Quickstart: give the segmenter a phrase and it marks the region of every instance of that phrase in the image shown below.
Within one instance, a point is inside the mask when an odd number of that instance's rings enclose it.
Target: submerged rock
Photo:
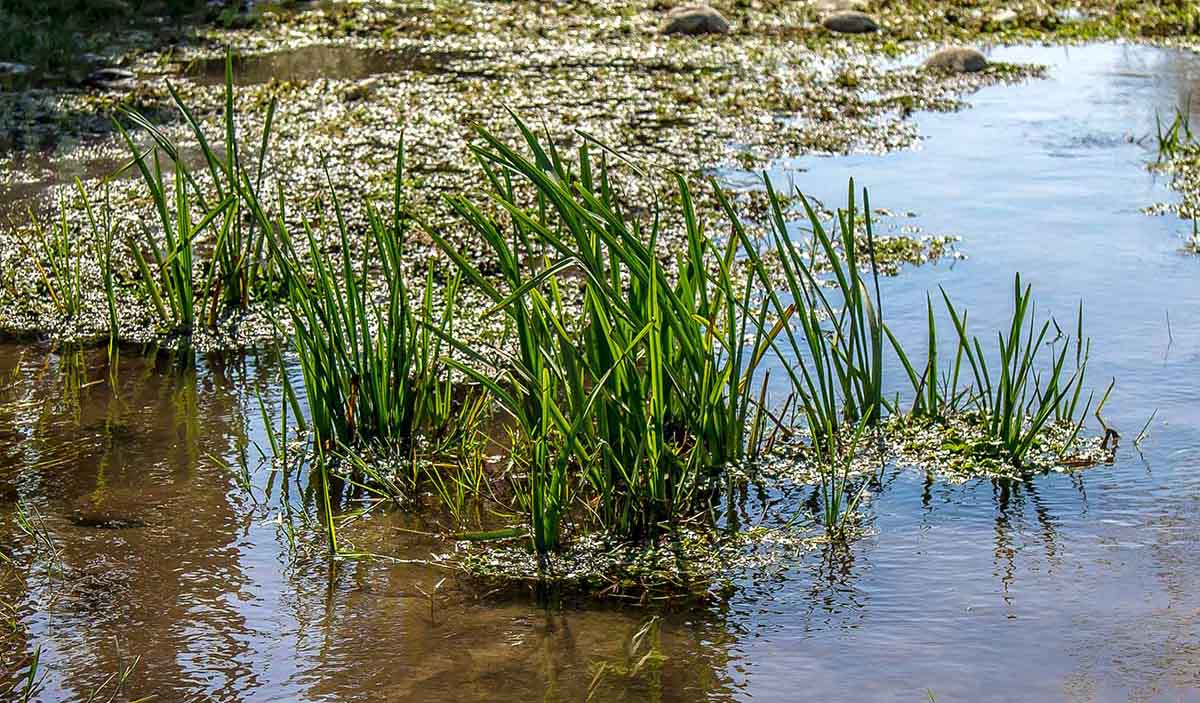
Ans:
[[[879,25],[873,17],[863,12],[850,10],[837,12],[825,18],[821,24],[828,30],[834,32],[855,34],[875,32],[879,29]]]
[[[87,85],[104,88],[115,87],[134,80],[137,76],[130,71],[118,68],[106,67],[92,72],[84,81]]]
[[[72,520],[77,526],[108,529],[122,529],[142,527],[155,522],[168,508],[168,499],[172,496],[160,487],[139,488],[101,488],[82,496],[75,501]]]
[[[675,8],[668,12],[661,31],[665,34],[701,35],[706,34],[727,34],[730,30],[730,26],[727,20],[718,12],[710,6],[702,4],[690,4]]]
[[[25,64],[13,62],[0,62],[0,77],[17,76],[26,74],[32,71],[32,66]]]
[[[934,53],[922,64],[925,69],[959,73],[971,73],[983,70],[988,64],[986,57],[976,49],[968,47],[946,47]]]

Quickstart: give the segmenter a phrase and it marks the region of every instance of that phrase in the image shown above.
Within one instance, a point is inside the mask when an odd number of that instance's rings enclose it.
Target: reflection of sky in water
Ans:
[[[848,178],[871,189],[873,207],[918,214],[911,221],[928,233],[957,233],[967,260],[922,267],[884,281],[885,317],[922,353],[925,293],[943,285],[970,313],[976,333],[993,329],[1010,313],[1013,272],[1033,284],[1041,308],[1070,320],[1082,297],[1087,328],[1094,341],[1090,378],[1101,393],[1110,376],[1118,380],[1104,415],[1126,438],[1116,465],[1070,477],[1054,476],[1007,488],[982,481],[961,486],[927,485],[914,474],[900,474],[874,502],[878,535],[857,545],[850,573],[834,579],[811,571],[811,593],[790,580],[773,588],[772,615],[757,618],[761,633],[738,650],[750,665],[749,688],[757,700],[787,700],[802,680],[807,694],[832,699],[919,700],[927,687],[941,700],[1128,700],[1178,688],[1195,691],[1200,642],[1197,564],[1197,395],[1200,390],[1200,263],[1177,252],[1190,223],[1142,214],[1140,208],[1174,197],[1144,165],[1151,160],[1155,111],[1169,117],[1177,105],[1186,105],[1200,72],[1200,63],[1189,53],[1116,46],[996,49],[992,59],[1048,63],[1048,80],[982,90],[969,98],[972,108],[958,114],[916,115],[924,141],[917,150],[879,156],[811,157],[778,164],[770,173],[779,185],[792,184],[829,205],[843,202]],[[1157,408],[1152,436],[1138,455],[1130,441]],[[1174,337],[1168,350],[1167,312]]]
[[[1188,54],[1139,47],[997,48],[992,58],[1051,64],[1048,80],[981,90],[963,113],[914,116],[925,138],[919,149],[889,155],[802,159],[777,165],[772,175],[832,205],[842,202],[849,177],[873,190],[872,205],[905,214],[889,224],[962,235],[966,260],[920,267],[883,281],[886,318],[919,355],[926,293],[942,284],[969,312],[976,331],[992,329],[1009,314],[1012,272],[1023,272],[1044,308],[1067,318],[1082,297],[1093,343],[1091,382],[1119,381],[1104,414],[1127,438],[1114,466],[1009,485],[980,481],[953,486],[904,471],[891,472],[870,507],[876,532],[837,557],[799,556],[777,577],[757,573],[729,602],[706,613],[667,613],[647,636],[666,658],[650,672],[629,673],[645,651],[626,651],[648,614],[633,608],[548,612],[526,603],[481,603],[452,594],[431,613],[426,597],[443,572],[350,561],[330,570],[316,538],[311,555],[292,561],[274,511],[248,501],[212,457],[258,456],[253,442],[267,447],[252,387],[269,385],[268,406],[279,403],[278,370],[268,362],[212,359],[194,378],[171,376],[166,365],[123,359],[120,396],[90,386],[74,411],[39,351],[17,363],[12,346],[0,349],[0,371],[20,370],[0,404],[0,474],[40,508],[60,542],[73,583],[85,576],[95,592],[46,613],[52,588],[40,572],[26,578],[17,648],[45,647],[48,701],[85,694],[118,666],[114,636],[124,656],[144,656],[130,692],[170,700],[209,696],[221,700],[584,700],[602,662],[597,700],[923,700],[927,688],[941,700],[1127,700],[1196,691],[1200,643],[1196,398],[1200,385],[1200,262],[1177,253],[1184,222],[1141,214],[1139,208],[1173,196],[1143,167],[1154,155],[1136,140],[1153,130],[1154,115],[1185,101],[1200,67]],[[150,485],[168,506],[138,530],[94,530],[73,526],[70,513],[81,495]],[[387,544],[403,545],[401,518],[378,518],[362,530]],[[1154,409],[1158,417],[1140,457],[1130,441]],[[269,485],[277,506],[281,480],[262,470],[253,475],[260,498]],[[11,535],[11,506],[0,492],[0,535]],[[89,379],[103,373],[102,354],[92,360]],[[412,557],[432,547],[417,540]],[[1168,350],[1167,311],[1175,339]]]

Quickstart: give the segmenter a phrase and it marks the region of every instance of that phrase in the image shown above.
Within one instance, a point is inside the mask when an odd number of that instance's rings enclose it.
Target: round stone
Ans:
[[[874,17],[859,11],[842,11],[830,15],[823,20],[822,24],[827,30],[840,33],[857,34],[875,32],[880,28]]]
[[[727,34],[730,30],[730,26],[727,20],[716,10],[706,5],[700,4],[690,4],[675,8],[668,13],[661,30],[663,34],[701,35],[706,34]]]
[[[923,65],[926,69],[957,73],[969,73],[981,71],[988,65],[986,57],[976,49],[968,47],[947,47],[936,52],[927,59]]]

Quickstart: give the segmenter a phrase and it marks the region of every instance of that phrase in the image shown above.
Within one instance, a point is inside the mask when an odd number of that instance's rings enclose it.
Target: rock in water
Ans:
[[[89,86],[108,89],[118,88],[136,79],[136,75],[129,71],[123,69],[111,67],[95,70],[84,79],[84,84]]]
[[[169,510],[176,495],[169,489],[161,486],[148,486],[139,488],[122,488],[110,487],[98,489],[75,500],[72,521],[77,525],[83,527],[111,529],[121,529],[143,527],[160,521]]]
[[[23,75],[32,71],[32,66],[25,64],[10,62],[0,62],[0,77]]]
[[[666,16],[662,29],[663,34],[699,35],[704,34],[727,34],[730,30],[730,25],[724,17],[714,9],[706,5],[700,4],[689,4],[672,9]]]
[[[988,64],[986,57],[976,49],[968,47],[948,47],[940,50],[929,57],[923,64],[924,68],[934,70],[957,73],[971,73],[983,70]]]
[[[825,18],[822,23],[826,29],[833,32],[854,34],[874,32],[880,27],[873,17],[865,13],[857,11],[844,11],[835,13]]]

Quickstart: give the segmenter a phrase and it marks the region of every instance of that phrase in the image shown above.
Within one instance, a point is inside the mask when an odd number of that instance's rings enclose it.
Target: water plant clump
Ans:
[[[29,209],[28,225],[16,225],[8,234],[32,261],[36,279],[9,260],[3,272],[8,301],[2,326],[9,331],[48,334],[61,342],[85,342],[107,337],[110,342],[163,342],[170,345],[220,348],[270,340],[274,330],[268,320],[283,291],[282,273],[276,268],[278,239],[288,233],[261,194],[264,190],[274,105],[270,105],[255,151],[243,155],[238,135],[231,63],[227,63],[222,130],[219,147],[175,88],[167,85],[177,110],[187,124],[199,155],[194,155],[142,113],[123,107],[122,117],[150,139],[147,147],[118,118],[112,121],[128,152],[124,165],[97,185],[76,180],[72,192],[60,196],[49,228],[35,209]],[[141,184],[147,219],[114,195]],[[38,305],[42,296],[53,305]],[[204,169],[193,169],[198,160]]]
[[[508,287],[488,292],[511,321],[517,351],[506,357],[500,380],[458,361],[455,365],[490,389],[521,430],[523,441],[513,452],[529,482],[517,491],[521,509],[530,516],[535,551],[553,553],[563,544],[562,526],[571,524],[571,502],[583,500],[601,528],[634,542],[669,534],[666,523],[704,514],[714,494],[698,490],[689,506],[671,489],[725,473],[731,463],[755,452],[770,409],[748,393],[754,369],[768,353],[783,365],[804,436],[803,459],[817,469],[821,507],[816,521],[830,534],[844,533],[853,522],[866,486],[850,479],[859,447],[901,418],[975,429],[984,441],[963,443],[961,455],[1027,469],[1045,464],[1048,447],[1056,447],[1058,461],[1087,462],[1097,458],[1087,452],[1071,453],[1092,400],[1080,401],[1088,355],[1080,314],[1074,343],[1051,319],[1036,325],[1031,290],[1016,280],[1013,323],[999,336],[998,365],[966,331],[965,315],[945,299],[954,327],[951,381],[939,380],[936,328],[932,321],[925,374],[918,374],[884,320],[877,270],[859,262],[858,213],[853,189],[831,232],[800,195],[828,269],[818,272],[792,241],[777,197],[767,183],[774,210],[772,248],[764,251],[748,237],[726,200],[731,234],[719,259],[706,263],[686,183],[680,180],[679,212],[691,246],[680,261],[674,286],[665,285],[652,247],[633,246],[654,239],[666,217],[652,210],[645,235],[637,218],[621,217],[612,181],[604,168],[593,174],[590,150],[582,148],[575,167],[524,128],[527,157],[485,131],[476,152],[509,219],[490,218],[466,198],[454,199],[455,208],[499,254]],[[911,409],[884,394],[884,352],[889,345],[907,371],[916,400]],[[701,384],[683,397],[715,400],[702,413],[690,414],[688,402],[669,396],[715,373],[728,381],[715,396]],[[474,283],[491,286],[482,273],[433,231],[431,236]],[[685,330],[695,323],[722,348],[697,346],[705,355],[689,358]],[[711,433],[697,418],[729,417],[738,407],[745,410],[728,433]],[[665,458],[691,472],[695,456],[708,457],[703,471],[671,475],[653,463],[630,463]],[[621,504],[662,518],[656,531],[652,522],[627,522]],[[514,181],[533,185],[532,204],[518,202]],[[568,315],[569,290],[579,290],[580,314]],[[686,300],[690,318],[659,312]],[[730,285],[735,264],[746,278],[744,289]],[[786,286],[777,291],[772,282],[771,268],[781,269]],[[631,455],[618,453],[631,436],[639,442]],[[873,244],[869,219],[864,257],[871,259]],[[526,273],[517,262],[541,260]],[[641,385],[635,385],[630,368],[642,371]],[[707,270],[711,290],[695,274]],[[1038,357],[1047,347],[1051,353],[1045,366]],[[958,381],[969,366],[972,383]],[[652,488],[666,486],[665,502]],[[671,349],[661,346],[663,338],[681,346]],[[689,380],[688,368],[705,369]],[[653,293],[664,295],[657,311]]]
[[[119,121],[116,125],[130,151],[132,164],[141,175],[159,218],[161,240],[148,230],[142,242],[127,241],[141,272],[140,284],[162,321],[186,335],[202,324],[212,329],[225,308],[244,309],[255,295],[269,295],[277,286],[270,241],[276,225],[260,196],[276,104],[268,106],[252,175],[241,155],[235,116],[232,55],[227,55],[225,72],[223,158],[217,154],[203,128],[178,92],[168,84],[169,94],[191,130],[191,136],[199,146],[209,179],[205,184],[195,176],[179,145],[138,112],[126,110],[125,115],[153,139],[153,154],[150,161]],[[211,255],[203,270],[195,271],[198,243],[208,227],[213,230]],[[173,188],[168,188],[159,153],[165,154],[173,171]],[[287,231],[281,228],[276,235],[285,236]]]
[[[1200,141],[1192,128],[1189,110],[1177,108],[1169,121],[1164,120],[1161,115],[1155,115],[1155,131],[1153,135],[1154,161],[1147,164],[1147,168],[1153,171],[1166,173],[1169,177],[1171,188],[1180,195],[1178,202],[1160,203],[1147,207],[1145,211],[1152,214],[1175,213],[1182,219],[1189,220],[1193,226],[1200,211]],[[1200,250],[1196,227],[1192,226],[1184,236],[1182,251],[1193,254]]]
[[[916,369],[886,321],[869,195],[849,186],[847,204],[826,219],[802,194],[795,194],[813,242],[805,248],[790,231],[783,198],[764,176],[766,234],[752,235],[724,190],[714,182],[709,196],[719,208],[701,209],[686,176],[672,174],[673,192],[637,186],[652,174],[582,131],[570,156],[513,116],[519,145],[481,126],[471,147],[486,190],[445,197],[458,229],[411,203],[404,146],[394,156],[390,207],[382,212],[371,199],[350,204],[366,218],[355,225],[331,177],[318,216],[287,216],[283,191],[269,211],[263,199],[272,105],[256,152],[237,147],[231,61],[226,57],[224,154],[219,156],[181,96],[172,93],[204,157],[207,175],[190,171],[178,145],[137,120],[153,137],[150,156],[126,133],[133,160],[159,214],[160,231],[126,241],[140,272],[133,285],[171,328],[184,336],[211,324],[222,312],[283,292],[272,327],[289,338],[300,363],[304,394],[288,389],[286,407],[307,427],[309,443],[297,460],[312,469],[308,486],[335,556],[352,554],[337,533],[356,512],[343,499],[369,494],[394,503],[417,506],[426,491],[450,513],[454,533],[479,536],[473,543],[520,538],[540,564],[595,534],[635,547],[668,544],[688,530],[714,530],[723,490],[743,480],[732,467],[764,459],[780,434],[800,439],[797,459],[816,470],[818,506],[813,522],[828,538],[844,540],[856,528],[868,486],[854,477],[854,464],[887,424],[902,416],[946,427],[974,426],[986,441],[964,443],[963,455],[1021,466],[1041,451],[1050,426],[1073,425],[1065,449],[1076,440],[1091,400],[1080,402],[1087,357],[1079,314],[1073,370],[1068,370],[1070,340],[1050,339],[1052,321],[1036,322],[1030,288],[1015,284],[1013,320],[993,356],[967,332],[966,316],[943,295],[954,329],[951,370],[943,370],[931,302],[925,367]],[[504,461],[489,468],[481,458],[485,419],[498,414],[508,435]],[[885,393],[889,351],[899,359],[912,387],[913,405]],[[409,244],[419,236],[438,254],[415,279]],[[43,278],[53,290],[76,291],[74,268],[57,267]],[[766,401],[767,371],[784,380],[789,396],[780,409]],[[495,320],[500,335],[488,340],[466,328],[474,319]],[[463,322],[458,297],[467,291],[487,302]],[[466,504],[484,501],[492,513],[467,530]],[[286,417],[271,442],[275,455],[289,448]],[[104,242],[118,238],[107,218],[93,218]],[[65,259],[66,233],[42,249]],[[160,154],[172,162],[168,179]],[[1052,347],[1048,365],[1038,355]]]
[[[281,267],[287,277],[294,346],[300,360],[315,442],[328,452],[337,446],[352,447],[364,441],[407,442],[423,432],[440,436],[451,431],[454,390],[443,354],[444,338],[452,335],[459,282],[455,277],[442,288],[441,312],[434,313],[434,271],[428,270],[418,308],[414,309],[404,257],[408,224],[402,219],[403,205],[404,154],[402,145],[397,154],[392,222],[385,223],[373,206],[368,206],[370,229],[362,255],[363,267],[361,275],[354,270],[351,239],[337,196],[333,194],[334,222],[338,235],[341,269],[326,262],[311,226],[304,224],[312,275],[306,276],[304,264],[286,237],[280,239]],[[376,299],[368,269],[369,262],[381,267],[382,300]]]
[[[736,240],[718,250],[697,220],[686,181],[679,179],[680,220],[668,225],[660,211],[649,216],[649,226],[625,216],[603,160],[595,167],[589,145],[581,146],[576,164],[569,164],[521,123],[530,157],[521,154],[487,131],[479,132],[484,144],[474,149],[509,226],[466,198],[453,198],[451,205],[494,251],[506,289],[498,288],[450,242],[433,230],[429,235],[471,281],[484,290],[510,322],[515,347],[500,378],[464,363],[451,362],[489,390],[518,426],[529,482],[525,493],[535,547],[540,553],[557,549],[572,495],[580,491],[602,524],[624,538],[645,539],[669,530],[670,522],[697,512],[721,466],[744,456],[747,424],[754,416],[750,382],[777,329],[769,329],[750,305],[753,275],[739,291],[733,283]],[[687,245],[672,280],[659,258],[658,235],[667,226],[685,228]],[[514,179],[534,189],[533,203],[522,205]],[[578,292],[566,292],[559,278],[568,274],[580,281]],[[488,358],[457,342],[456,347],[478,363],[490,363]],[[577,312],[566,301],[579,298]],[[527,270],[531,259],[542,263]]]

